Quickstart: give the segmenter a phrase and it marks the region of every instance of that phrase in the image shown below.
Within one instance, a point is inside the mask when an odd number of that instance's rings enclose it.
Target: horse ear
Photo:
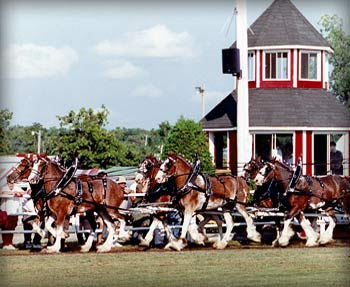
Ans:
[[[167,155],[170,157],[176,157],[177,156],[175,152],[171,152]]]
[[[273,157],[270,162],[273,164],[275,164],[276,161],[276,157]]]
[[[261,155],[260,155],[256,158],[256,162],[260,162],[261,160]],[[253,161],[253,156],[252,159]]]

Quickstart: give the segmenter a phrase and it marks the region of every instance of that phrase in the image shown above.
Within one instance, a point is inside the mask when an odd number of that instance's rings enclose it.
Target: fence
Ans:
[[[29,212],[30,213],[21,211],[22,202],[25,198],[13,196],[9,194],[5,195],[4,194],[0,196],[1,202],[1,210],[8,210],[10,215],[15,216],[19,216],[18,222],[20,222],[21,216],[28,215],[34,215],[37,213]],[[257,209],[252,207],[248,207],[247,210],[255,215],[257,219],[269,218],[280,219],[282,224],[285,214],[277,209],[272,208],[270,209]],[[69,233],[84,233],[90,230],[81,229],[80,224],[80,215],[76,214],[71,217],[70,222],[72,228],[66,231]],[[304,217],[311,218],[317,218],[317,225],[326,225],[328,222],[326,214],[316,213],[306,213]],[[337,225],[350,225],[350,216],[342,213],[336,213]],[[131,212],[147,214],[151,214],[157,211],[157,208],[144,208],[146,207],[138,208],[130,208]],[[0,234],[7,234],[11,233],[16,234],[33,233],[36,231],[30,230],[0,230]],[[261,225],[275,225],[275,220],[271,219],[267,221],[254,220],[254,224],[258,226]],[[127,226],[126,229],[130,231],[145,231],[149,229],[149,227],[139,227]],[[200,214],[205,215],[222,215],[223,211],[201,211]],[[216,228],[217,224],[209,223],[205,225],[205,229],[212,228]],[[246,226],[246,222],[236,222],[233,227]],[[133,193],[125,196],[142,197],[145,194]],[[233,211],[230,215],[237,217],[241,217],[240,213]],[[295,218],[292,222],[293,225],[299,225],[298,221]],[[174,225],[169,228],[181,228],[181,225]],[[99,228],[96,233],[103,232]],[[223,223],[223,227],[226,227],[225,223]]]

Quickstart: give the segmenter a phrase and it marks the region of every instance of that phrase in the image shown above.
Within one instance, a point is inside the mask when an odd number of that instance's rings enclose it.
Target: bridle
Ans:
[[[23,170],[21,170],[20,171],[19,166],[22,166],[22,161],[18,164],[16,166],[12,167],[11,171],[8,177],[7,178],[7,182],[11,183],[15,183],[28,169],[32,169],[31,162],[27,159],[25,158],[27,165],[25,165]],[[15,176],[11,176],[14,175],[15,173]]]
[[[38,158],[37,161],[38,162],[39,160],[43,162],[44,162],[44,164],[40,171],[33,168],[32,169],[31,173],[35,175],[34,176],[38,177],[38,182],[40,181],[44,181],[44,183],[58,179],[56,177],[50,178],[45,181],[44,180],[45,176],[47,173],[49,162],[49,161],[43,158]]]
[[[251,160],[243,166],[243,171],[248,175],[243,178],[247,181],[249,181],[251,179],[252,171],[255,169],[259,171],[258,173],[259,173],[261,168],[263,167],[263,163],[259,162],[256,162],[255,160]],[[263,176],[261,173],[260,174]]]
[[[180,175],[176,175],[177,171],[177,167],[176,164],[177,160],[170,156],[169,155],[160,167],[159,170],[160,171],[164,174],[166,178],[174,177],[178,177]],[[173,168],[174,166],[174,172],[173,170],[172,174],[168,174],[168,172],[172,166]],[[167,166],[170,165],[170,167],[168,167],[168,170],[165,170],[165,169],[161,167],[165,165]],[[168,163],[165,162],[168,161]]]
[[[264,177],[264,182],[267,182],[266,179],[271,172],[274,172],[273,178],[272,176],[270,179],[274,179],[277,183],[280,183],[286,181],[290,181],[292,179],[293,175],[293,174],[287,178],[282,179],[278,179],[276,178],[275,165],[271,164],[273,163],[266,163],[271,167],[270,165],[274,165],[266,176],[266,171],[265,174],[262,173],[261,170],[261,168],[258,173],[259,174]],[[290,170],[288,170],[288,172],[293,172]]]

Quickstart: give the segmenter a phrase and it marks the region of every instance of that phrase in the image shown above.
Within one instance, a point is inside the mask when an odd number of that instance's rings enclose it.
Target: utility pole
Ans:
[[[205,94],[204,94],[205,92],[204,85],[200,86],[195,87],[195,89],[197,92],[198,93],[201,95],[202,105],[202,118],[204,118],[205,114]]]
[[[40,128],[38,132],[32,131],[32,135],[35,136],[33,135],[37,135],[37,153],[40,154],[41,148],[41,134],[42,136],[41,131]]]
[[[250,160],[252,151],[251,150],[252,145],[249,130],[249,105],[248,82],[248,51],[247,28],[246,0],[236,0],[236,27],[237,47],[240,51],[240,55],[241,77],[237,81],[237,152],[238,172],[242,171],[243,164]]]

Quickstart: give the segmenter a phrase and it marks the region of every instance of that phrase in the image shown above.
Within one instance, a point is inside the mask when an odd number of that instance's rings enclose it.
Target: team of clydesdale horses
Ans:
[[[196,215],[204,211],[222,210],[227,232],[214,243],[214,248],[221,249],[225,248],[231,238],[234,225],[232,214],[234,210],[241,214],[246,224],[247,239],[256,242],[261,242],[261,236],[254,224],[254,212],[248,212],[246,207],[250,204],[257,208],[283,208],[286,212],[282,233],[278,233],[274,245],[287,246],[295,232],[291,225],[293,218],[297,219],[307,238],[306,245],[310,247],[331,242],[336,221],[334,209],[339,208],[348,214],[350,207],[350,186],[349,177],[333,175],[315,177],[301,175],[298,166],[295,171],[289,166],[277,160],[265,162],[259,158],[253,159],[244,166],[242,176],[233,176],[229,174],[210,176],[201,172],[201,164],[198,158],[192,163],[172,152],[161,162],[152,155],[147,156],[138,167],[143,179],[138,182],[138,188],[146,194],[143,203],[177,208],[183,215],[181,235],[176,239],[166,221],[166,213],[161,211],[154,215],[148,233],[143,237],[139,236],[140,245],[149,247],[153,237],[154,231],[161,221],[165,229],[168,239],[167,249],[182,250],[187,244],[188,233],[194,242],[203,245],[207,238],[203,227],[211,219],[215,220],[221,230],[221,221],[219,215],[204,215],[204,220],[197,225]],[[38,214],[37,222],[33,225],[35,231],[43,235],[44,231],[39,228],[41,222],[45,222],[45,227],[56,239],[53,245],[47,247],[47,252],[60,252],[61,240],[64,236],[64,220],[76,212],[85,212],[92,228],[89,237],[81,248],[81,252],[88,252],[91,248],[95,235],[96,225],[95,214],[102,218],[108,234],[103,244],[97,246],[97,252],[106,252],[119,245],[118,240],[127,241],[130,237],[130,233],[126,231],[125,209],[119,208],[125,196],[120,186],[105,174],[74,177],[77,164],[67,170],[50,158],[37,156],[34,160],[23,159],[13,167],[7,177],[7,181],[10,186],[20,181],[28,180],[32,191],[31,196]],[[303,212],[311,209],[320,211],[328,217],[328,229],[315,230]],[[248,183],[252,179],[258,187],[254,194],[254,202],[249,204],[250,190]],[[273,182],[276,191],[272,194],[269,188],[264,188],[262,193],[259,193],[259,186],[271,186]]]

